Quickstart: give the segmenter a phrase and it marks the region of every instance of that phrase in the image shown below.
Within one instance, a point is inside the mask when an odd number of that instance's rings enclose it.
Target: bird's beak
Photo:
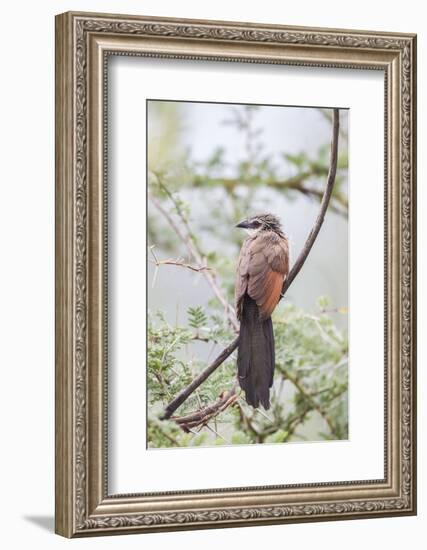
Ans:
[[[250,225],[248,221],[246,220],[244,220],[235,226],[238,228],[242,228],[246,229],[250,228]]]

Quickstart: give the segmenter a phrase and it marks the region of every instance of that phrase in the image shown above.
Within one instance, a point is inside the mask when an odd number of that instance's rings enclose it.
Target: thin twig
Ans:
[[[165,438],[171,442],[173,446],[179,447],[181,446],[179,442],[174,436],[170,434],[165,430],[163,428],[160,422],[155,422],[156,429],[158,429]]]
[[[189,385],[179,392],[175,398],[167,405],[161,419],[168,419],[183,402],[207,379],[231,354],[237,347],[238,343],[238,337],[236,337],[234,341],[225,348],[210,365],[203,370]]]
[[[202,271],[206,269],[206,270],[210,271],[211,268],[206,265],[199,266],[195,266],[190,264],[185,263],[180,257],[175,260],[170,259],[166,260],[159,260],[155,255],[153,249],[154,245],[150,246],[150,251],[154,258],[154,260],[148,260],[157,267],[159,267],[162,265],[175,265],[189,269],[192,271],[196,271],[198,272]]]
[[[312,408],[316,410],[325,420],[332,434],[337,438],[339,437],[335,427],[331,419],[325,410],[321,406],[305,388],[298,380],[298,379],[291,374],[286,369],[282,369],[284,375],[295,387],[304,397],[305,400],[311,404]]]
[[[217,431],[213,428],[207,424],[206,423],[206,427],[213,433],[218,437],[224,441],[226,443],[230,445],[232,443],[228,440]]]
[[[237,398],[236,387],[235,383],[232,389],[224,392],[217,401],[212,404],[200,408],[200,409],[179,417],[172,417],[171,420],[174,420],[184,431],[188,431],[191,428],[195,428],[199,426],[206,426],[208,422],[235,402]]]
[[[252,419],[248,417],[239,399],[238,402],[238,408],[240,419],[241,422],[246,425],[247,430],[249,430],[252,434],[256,440],[257,442],[261,442],[261,435],[260,433],[252,422]]]
[[[322,108],[318,110],[320,111],[320,113],[325,117],[323,118],[327,119],[331,124],[333,120],[333,115],[331,115],[330,110],[331,109],[324,109]],[[348,134],[346,130],[344,128],[340,128],[340,135],[343,139],[348,140]]]
[[[283,285],[281,296],[283,297],[289,287],[302,268],[308,256],[317,237],[324,220],[325,216],[331,197],[335,180],[337,167],[338,147],[339,125],[339,109],[333,109],[333,132],[331,145],[330,164],[328,176],[325,191],[320,205],[320,209],[314,225],[309,234],[304,246]]]
[[[321,177],[328,174],[326,170],[324,174],[320,170],[314,171],[309,170],[300,173],[285,180],[268,179],[262,182],[264,186],[269,187],[278,191],[295,191],[300,193],[307,197],[320,201],[323,196],[323,191],[305,182],[312,177]],[[235,188],[242,184],[242,180],[238,178],[208,178],[200,176],[195,176],[191,182],[195,187],[200,186],[212,186],[223,187],[230,193],[234,192]],[[348,199],[344,193],[336,191],[331,200],[330,209],[345,218],[348,216]]]
[[[325,191],[320,205],[320,209],[314,225],[308,236],[304,246],[299,255],[282,287],[281,297],[283,297],[298,274],[303,266],[310,252],[322,225],[331,197],[335,180],[337,165],[337,160],[339,129],[339,109],[333,109],[333,128],[331,145],[330,166]],[[168,404],[161,419],[168,419],[175,411],[191,394],[198,387],[229,357],[238,346],[239,338],[238,335],[219,355],[214,362],[209,365],[185,388]],[[166,217],[170,217],[166,211]]]
[[[258,408],[254,410],[256,411],[256,412],[265,418],[271,423],[272,423],[275,421],[267,415],[262,409]]]
[[[154,196],[150,193],[150,199],[158,210],[160,211],[180,239],[186,247],[191,257],[193,257],[198,264],[203,265],[203,256],[196,244],[187,220],[179,204],[164,184],[162,183],[159,175],[155,173],[159,185],[173,203],[178,214],[187,231],[187,235],[182,231],[180,227],[169,213]],[[203,270],[202,273],[210,285],[215,295],[223,307],[231,325],[237,333],[239,327],[234,309],[228,302],[224,296],[221,290],[216,282],[213,270]]]
[[[186,268],[195,272],[199,272],[212,269],[207,266],[200,266],[200,267],[185,263],[179,260],[167,259],[165,260],[161,260],[157,262],[151,262],[153,263],[157,266],[164,265],[170,265],[179,266],[185,268]]]

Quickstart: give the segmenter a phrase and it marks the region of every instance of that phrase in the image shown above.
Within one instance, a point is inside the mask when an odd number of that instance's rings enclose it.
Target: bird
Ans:
[[[289,241],[282,229],[281,221],[271,213],[256,215],[243,220],[235,226],[247,230],[248,235],[242,245],[236,270],[235,299],[236,316],[240,322],[237,364],[237,376],[240,386],[245,393],[246,403],[257,409],[261,404],[267,411],[270,407],[270,389],[273,383],[275,364],[275,343],[271,315],[280,300],[283,284],[289,272]]]

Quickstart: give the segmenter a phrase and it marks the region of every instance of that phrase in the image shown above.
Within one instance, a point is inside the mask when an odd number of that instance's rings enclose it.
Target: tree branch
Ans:
[[[285,294],[303,266],[311,250],[321,228],[331,197],[335,180],[337,166],[339,127],[339,109],[333,109],[333,127],[331,145],[330,164],[326,186],[320,206],[319,212],[313,227],[308,236],[304,246],[299,255],[282,287],[281,297],[283,298]],[[213,362],[209,365],[185,388],[169,403],[165,409],[162,419],[168,419],[181,404],[231,355],[238,345],[239,337],[237,336],[218,356]]]
[[[236,337],[217,357],[211,364],[202,371],[199,374],[189,385],[182,390],[177,395],[166,407],[161,419],[168,419],[183,402],[207,379],[234,351],[237,347],[238,343],[238,337]]]
[[[277,191],[297,191],[307,197],[313,198],[320,201],[323,196],[322,190],[307,184],[306,181],[313,176],[320,177],[326,176],[328,172],[326,168],[323,174],[320,170],[314,171],[306,171],[284,180],[274,179],[268,179],[263,181],[263,185],[271,188]],[[194,187],[208,186],[223,187],[230,193],[234,192],[235,188],[242,184],[242,180],[238,178],[208,178],[200,176],[195,176],[191,182]],[[335,191],[331,199],[330,208],[336,213],[344,217],[348,216],[348,200],[344,193]]]
[[[162,214],[180,239],[187,248],[190,256],[193,257],[198,264],[203,265],[203,254],[197,245],[190,228],[186,217],[180,205],[163,183],[159,175],[153,172],[155,174],[159,186],[168,197],[174,205],[177,213],[186,229],[185,234],[170,214],[152,194],[150,194],[150,199],[156,207]],[[234,309],[227,301],[222,292],[215,279],[215,275],[213,271],[204,269],[202,273],[211,287],[215,295],[223,307],[225,311],[229,321],[235,332],[239,331],[239,327]]]
[[[237,400],[236,383],[231,390],[223,392],[219,399],[214,403],[201,408],[184,416],[176,417],[171,417],[183,430],[187,432],[191,429],[200,426],[204,426],[213,418],[223,411]]]
[[[164,265],[171,265],[183,267],[195,272],[199,272],[212,269],[207,266],[194,266],[190,264],[188,264],[178,259],[177,260],[169,259],[165,259],[167,260],[152,261],[153,264],[157,266]]]
[[[299,392],[303,396],[305,400],[311,404],[312,408],[318,412],[323,418],[326,422],[332,435],[339,439],[339,435],[329,415],[305,388],[298,380],[298,379],[289,373],[289,371],[283,368],[282,371],[286,378],[291,381],[291,382]]]
[[[186,263],[179,258],[177,259],[170,259],[160,260],[156,259],[151,261],[156,267],[160,267],[162,265],[168,265],[179,266],[190,270],[196,272],[200,272],[206,270],[211,270],[211,268],[205,265],[200,266],[196,266]]]
[[[305,244],[283,285],[281,296],[283,297],[295,278],[298,274],[303,266],[308,256],[317,237],[324,220],[325,215],[328,207],[334,186],[337,167],[339,127],[339,109],[333,109],[333,129],[331,145],[330,164],[325,191],[320,205],[320,209],[314,225],[310,232]]]

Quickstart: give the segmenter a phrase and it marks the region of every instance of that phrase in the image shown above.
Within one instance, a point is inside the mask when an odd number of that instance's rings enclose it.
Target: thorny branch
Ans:
[[[278,191],[290,190],[299,192],[306,196],[320,201],[324,195],[321,190],[307,184],[306,180],[312,176],[314,172],[306,171],[285,180],[274,179],[263,181],[263,185],[274,189]],[[203,185],[220,186],[224,187],[231,193],[237,186],[241,184],[241,180],[233,178],[208,178],[196,176],[193,181],[194,187]],[[348,200],[344,193],[335,190],[329,208],[336,213],[344,217],[348,217]],[[323,174],[315,174],[319,176],[327,175],[327,171]]]
[[[325,215],[330,201],[336,176],[338,151],[339,123],[339,109],[333,109],[333,127],[330,158],[330,164],[325,191],[321,202],[319,212],[314,225],[309,234],[304,246],[283,285],[281,296],[283,297],[295,278],[298,274],[303,266],[308,256],[317,237],[324,220]]]
[[[331,144],[330,163],[328,175],[325,190],[320,205],[319,213],[303,247],[289,274],[282,287],[281,297],[283,298],[292,283],[302,268],[314,244],[324,220],[333,190],[337,168],[339,129],[339,109],[333,109],[333,127]],[[217,357],[214,361],[203,370],[198,375],[189,385],[179,392],[175,398],[167,405],[161,419],[169,419],[176,410],[236,349],[239,341],[238,335]],[[191,253],[198,263],[203,263],[201,254],[195,249],[194,244],[189,237],[185,237],[180,229],[168,213],[163,208],[157,200],[152,197],[153,202],[168,220],[170,224],[175,230],[180,239],[184,242]],[[222,298],[221,302],[224,306],[224,299],[220,291]],[[187,223],[184,215],[182,220]],[[167,189],[168,196],[171,197],[170,193]],[[178,215],[181,211],[177,208]],[[231,307],[225,302],[226,306]],[[205,276],[209,274],[204,272]],[[212,282],[214,280],[211,275]]]
[[[188,432],[190,429],[205,425],[216,416],[223,411],[229,406],[236,402],[237,398],[236,387],[236,383],[231,390],[223,392],[223,393],[217,401],[198,410],[179,417],[171,417],[184,431]]]
[[[186,247],[190,256],[200,265],[204,264],[202,252],[198,246],[190,228],[188,220],[179,203],[173,195],[163,183],[159,174],[152,172],[156,177],[159,186],[168,197],[174,205],[176,212],[186,230],[185,234],[169,213],[153,195],[149,196],[155,206],[168,222],[179,238]],[[223,307],[230,323],[235,332],[238,332],[239,327],[234,309],[228,302],[222,292],[216,281],[215,273],[211,270],[205,269],[201,271],[207,281],[210,285],[215,295]]]
[[[297,428],[312,410],[317,411],[326,421],[331,432],[336,438],[339,438],[338,428],[333,423],[329,416],[322,406],[314,399],[315,394],[311,393],[293,376],[289,374],[287,370],[282,367],[280,370],[285,377],[290,380],[296,388],[304,397],[305,404],[303,409],[296,414],[287,417],[280,421],[280,427],[287,432],[286,439],[288,440],[291,435],[294,434]],[[246,426],[247,430],[253,435],[256,442],[261,443],[269,436],[275,433],[279,425],[277,418],[275,421],[267,417],[269,423],[265,426],[259,426],[254,417],[256,413],[260,413],[266,416],[260,409],[256,409],[250,417],[245,411],[245,404],[242,405],[238,398],[237,405],[241,423]],[[331,401],[342,395],[345,389],[338,389],[331,397]]]
[[[154,288],[157,276],[158,270],[161,265],[170,265],[179,266],[190,270],[196,272],[200,272],[204,270],[208,270],[212,269],[205,265],[203,266],[194,266],[190,264],[184,262],[183,260],[179,258],[175,260],[171,259],[159,260],[156,255],[154,251],[155,245],[151,245],[149,248],[154,260],[149,261],[154,264],[156,268],[153,277],[152,287]]]
[[[180,266],[184,268],[186,268],[195,272],[200,272],[206,270],[208,271],[212,269],[207,266],[194,266],[190,264],[188,264],[184,262],[180,259],[179,258],[175,260],[173,259],[168,259],[155,261],[151,262],[153,263],[157,266],[164,265],[169,265]]]
[[[173,413],[220,365],[227,359],[236,348],[238,343],[238,337],[236,337],[234,341],[223,350],[211,364],[202,371],[199,374],[193,381],[180,392],[176,396],[167,406],[161,418],[166,419],[170,418]]]
[[[259,144],[255,143],[259,130],[254,125],[254,112],[250,109],[243,112],[233,108],[233,118],[224,122],[233,123],[239,128],[244,129],[246,138],[245,140],[246,160],[242,168],[244,172],[237,177],[221,177],[208,174],[196,174],[188,177],[188,185],[192,187],[219,187],[233,196],[238,186],[245,182],[250,182],[250,190],[254,190],[258,182],[264,188],[270,188],[280,193],[287,191],[297,191],[307,197],[321,201],[324,192],[316,186],[310,185],[310,181],[313,177],[317,179],[326,177],[329,168],[318,162],[309,162],[304,170],[299,170],[297,174],[287,178],[279,178],[270,174],[265,176],[260,180],[257,175],[255,167],[257,163],[259,150]],[[336,185],[328,209],[344,217],[348,217],[348,198]],[[333,120],[333,114],[330,109],[319,109],[320,113],[332,124]],[[340,136],[347,141],[347,135],[342,127],[340,130]]]
[[[296,377],[290,374],[288,370],[285,371],[285,376],[295,387],[304,397],[307,402],[321,415],[326,422],[328,426],[331,433],[336,437],[339,435],[329,415],[314,398],[305,388]]]

